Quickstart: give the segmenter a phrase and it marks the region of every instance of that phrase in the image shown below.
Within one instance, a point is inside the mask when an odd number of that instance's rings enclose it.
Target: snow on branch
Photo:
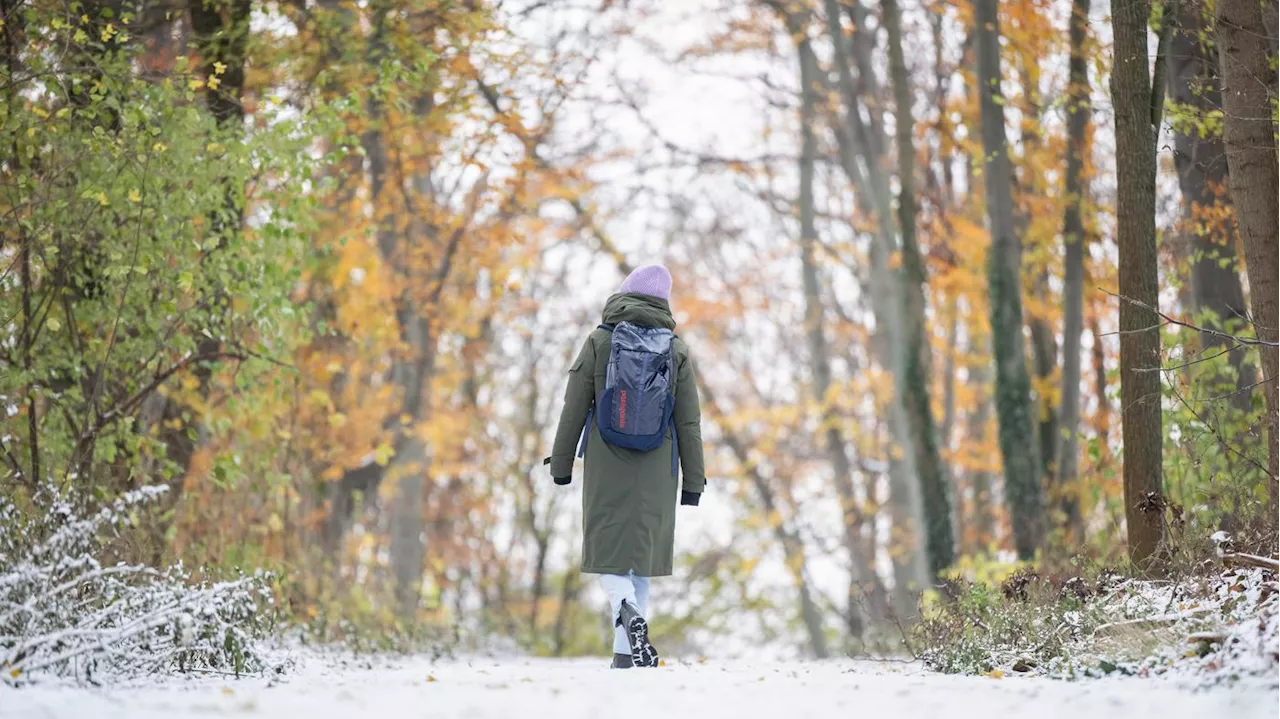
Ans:
[[[39,505],[49,509],[38,517],[26,518],[10,500],[0,497],[0,563],[0,679],[14,684],[39,675],[67,676],[92,682],[96,676],[210,669],[237,673],[261,670],[263,662],[254,644],[268,624],[261,609],[272,601],[262,576],[243,576],[228,582],[192,584],[190,574],[179,564],[161,569],[125,563],[103,566],[104,540],[131,523],[130,514],[166,491],[166,487],[148,487],[125,494],[93,513],[77,512],[73,502],[50,487],[43,490]]]

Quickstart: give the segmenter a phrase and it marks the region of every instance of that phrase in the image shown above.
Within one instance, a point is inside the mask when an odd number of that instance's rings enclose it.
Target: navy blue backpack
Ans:
[[[587,419],[577,456],[584,456],[593,416],[602,438],[609,444],[638,451],[651,451],[662,446],[667,432],[673,421],[675,360],[673,350],[674,333],[669,329],[641,327],[628,322],[620,322],[615,325],[603,324],[600,328],[610,331],[612,336],[605,386],[598,394]],[[676,433],[672,432],[672,471],[675,476],[678,471],[678,457]]]

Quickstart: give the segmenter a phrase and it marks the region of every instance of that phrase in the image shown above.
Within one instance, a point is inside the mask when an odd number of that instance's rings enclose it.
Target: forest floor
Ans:
[[[487,659],[436,661],[413,659],[389,661],[307,659],[283,676],[272,678],[201,677],[92,688],[39,684],[19,689],[0,687],[0,716],[4,719],[136,719],[223,716],[299,719],[428,717],[470,719],[519,717],[649,719],[684,716],[712,719],[719,717],[895,717],[1101,719],[1106,717],[1176,719],[1274,719],[1280,715],[1275,678],[1212,685],[1174,678],[1110,678],[1069,682],[1042,678],[949,676],[930,673],[915,665],[845,661],[776,663],[673,662],[658,669],[620,671],[606,669],[607,659]]]

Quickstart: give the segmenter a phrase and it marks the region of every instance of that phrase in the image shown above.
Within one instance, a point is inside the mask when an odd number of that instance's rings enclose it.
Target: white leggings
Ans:
[[[611,624],[615,623],[619,616],[621,604],[624,599],[642,615],[647,614],[650,585],[650,578],[636,575],[632,571],[625,575],[601,574],[601,583],[607,594],[611,609]],[[632,653],[624,627],[614,626],[613,653],[628,654]]]

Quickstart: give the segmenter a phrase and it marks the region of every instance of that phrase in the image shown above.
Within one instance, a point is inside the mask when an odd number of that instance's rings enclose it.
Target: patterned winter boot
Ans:
[[[659,659],[658,653],[648,639],[648,624],[642,615],[624,599],[614,625],[624,627],[630,644],[632,664],[636,667],[657,667]]]

